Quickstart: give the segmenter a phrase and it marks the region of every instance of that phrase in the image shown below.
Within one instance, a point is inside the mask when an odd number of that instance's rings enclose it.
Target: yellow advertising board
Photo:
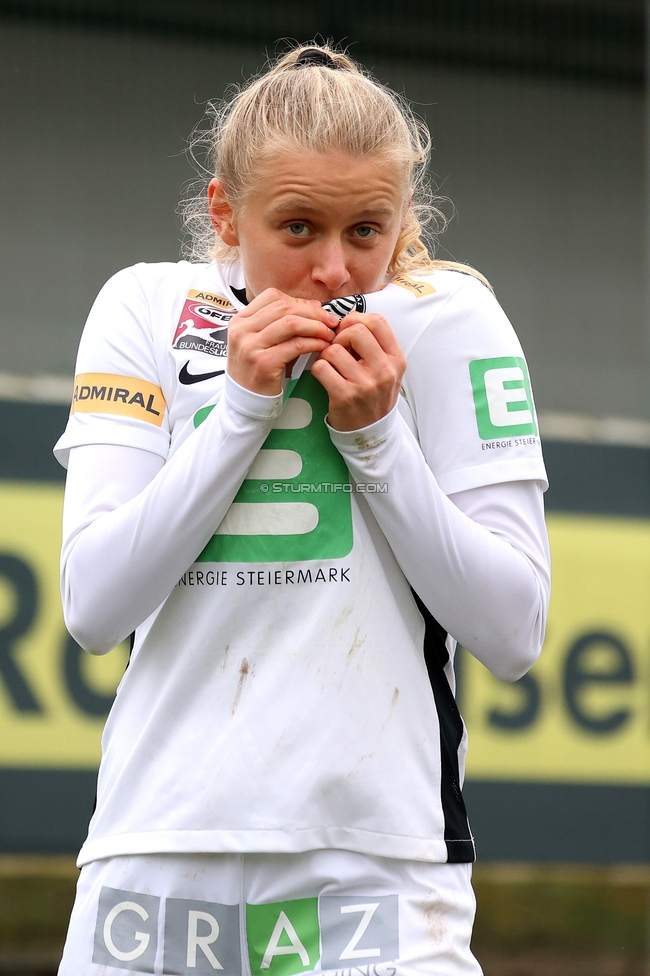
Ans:
[[[59,484],[1,481],[0,486],[0,766],[26,768],[95,768],[100,758],[99,743],[105,715],[127,661],[127,649],[122,646],[104,657],[93,657],[81,651],[69,637],[63,623],[59,590],[59,559],[63,487]]]
[[[482,779],[650,785],[650,520],[551,513],[548,518],[553,566],[553,588],[545,646],[540,660],[522,681],[510,685],[497,680],[469,654],[463,654],[461,705],[470,736],[468,778]]]
[[[479,779],[650,785],[650,520],[553,514],[548,518],[553,560],[553,592],[546,645],[541,659],[523,680],[511,686],[493,678],[478,662],[463,653],[461,677],[461,708],[470,732],[469,778]],[[91,769],[97,765],[102,724],[128,657],[125,645],[98,659],[86,654],[67,636],[61,614],[58,579],[62,486],[46,483],[0,481],[0,767]]]

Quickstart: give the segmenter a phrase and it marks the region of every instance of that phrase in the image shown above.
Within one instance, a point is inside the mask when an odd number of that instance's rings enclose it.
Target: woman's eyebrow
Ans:
[[[299,212],[304,213],[318,213],[322,212],[321,208],[315,207],[303,200],[296,198],[284,201],[272,207],[272,212],[279,214]]]
[[[285,201],[272,208],[272,213],[280,215],[285,214],[310,214],[319,215],[325,212],[327,208],[314,206],[303,200],[297,198]],[[387,206],[379,206],[375,208],[368,208],[355,213],[352,218],[356,221],[367,220],[383,216],[391,216],[395,214],[395,209]]]
[[[379,207],[367,209],[356,214],[357,220],[372,219],[376,217],[387,216],[391,216],[395,214],[395,209],[390,207],[385,206],[383,207]]]

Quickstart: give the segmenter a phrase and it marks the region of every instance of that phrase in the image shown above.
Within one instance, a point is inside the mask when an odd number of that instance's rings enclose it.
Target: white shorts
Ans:
[[[481,970],[469,947],[475,908],[470,864],[443,864],[374,857],[346,851],[326,849],[297,854],[148,855],[115,857],[86,864],[81,872],[59,976],[123,976],[125,971],[163,976],[290,976],[301,973],[327,973],[331,976],[481,976]]]

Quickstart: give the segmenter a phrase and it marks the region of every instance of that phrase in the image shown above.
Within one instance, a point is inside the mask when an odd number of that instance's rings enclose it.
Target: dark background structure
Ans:
[[[405,4],[375,0],[245,0],[236,4],[215,0],[0,0],[0,115],[2,119],[0,206],[4,217],[0,248],[2,370],[12,374],[69,376],[85,315],[99,287],[116,269],[140,260],[177,260],[181,232],[175,208],[192,171],[184,155],[189,133],[201,118],[206,102],[259,68],[291,38],[331,37],[409,98],[429,123],[434,139],[432,173],[452,222],[440,241],[439,255],[472,263],[487,275],[522,339],[529,360],[539,409],[544,412],[650,420],[649,363],[645,293],[644,9],[642,0],[435,0]]]
[[[272,5],[264,0],[249,0],[237,5],[214,0],[41,0],[1,0],[0,17],[45,22],[54,26],[82,26],[96,29],[128,31],[186,41],[249,43],[273,48],[279,38],[307,39],[317,36],[352,43],[361,61],[379,55],[468,69],[499,70],[636,86],[644,83],[644,0],[416,0],[406,5],[388,0],[280,0]]]

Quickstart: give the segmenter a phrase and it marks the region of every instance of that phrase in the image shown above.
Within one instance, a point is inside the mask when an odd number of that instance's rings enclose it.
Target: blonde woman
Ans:
[[[211,180],[189,215],[198,251],[192,263],[135,266],[112,277],[95,302],[80,344],[71,420],[56,449],[67,470],[61,588],[69,632],[92,653],[102,654],[133,633],[133,653],[105,729],[96,809],[79,861],[82,869],[60,976],[121,972],[277,976],[308,972],[386,976],[478,976],[481,970],[468,948],[475,906],[469,878],[475,850],[461,794],[466,738],[454,699],[453,654],[458,640],[501,678],[516,679],[534,663],[543,640],[549,583],[542,501],[545,477],[525,361],[515,335],[484,280],[469,268],[431,260],[421,236],[432,209],[425,183],[429,136],[400,99],[327,46],[296,47],[214,112]]]

